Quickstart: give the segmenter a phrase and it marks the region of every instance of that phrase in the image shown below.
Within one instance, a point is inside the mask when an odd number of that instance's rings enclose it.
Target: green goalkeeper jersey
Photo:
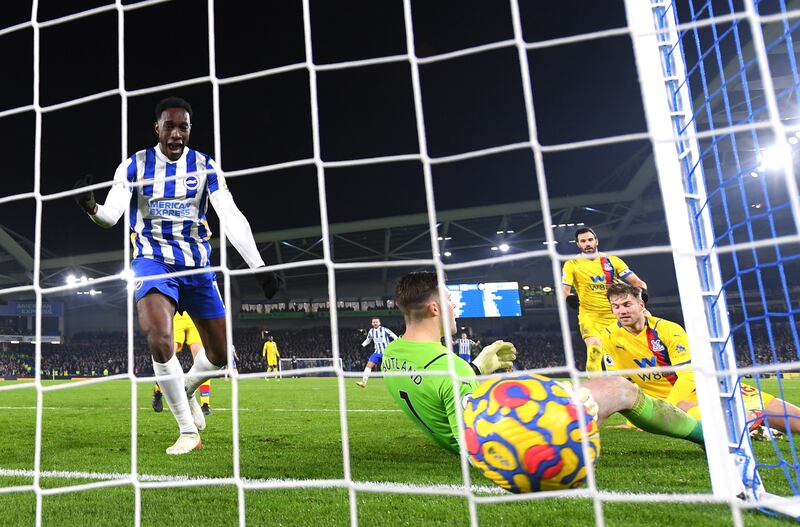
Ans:
[[[453,357],[456,375],[463,378],[474,378],[475,374],[467,362],[450,352],[439,343],[410,341],[400,338],[390,343],[384,352],[381,367],[383,372],[408,372],[408,375],[386,377],[384,381],[394,400],[409,417],[434,441],[456,453],[459,451],[458,438],[458,422],[455,409],[456,401],[461,405],[465,396],[473,392],[478,386],[477,380],[459,381],[459,397],[454,397],[453,382],[451,376],[433,376],[417,375],[422,371],[449,371],[448,355]]]

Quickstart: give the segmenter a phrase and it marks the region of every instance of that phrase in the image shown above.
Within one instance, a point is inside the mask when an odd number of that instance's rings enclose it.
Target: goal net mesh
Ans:
[[[434,267],[442,280],[446,272],[545,257],[552,265],[552,280],[558,285],[564,256],[555,252],[554,227],[543,155],[634,141],[664,140],[646,132],[545,145],[539,140],[529,55],[533,51],[591,41],[602,47],[605,39],[635,34],[632,26],[530,43],[524,39],[519,2],[512,0],[507,4],[513,37],[420,59],[416,50],[411,0],[402,2],[405,53],[342,63],[315,64],[309,0],[302,1],[302,35],[304,56],[300,61],[234,76],[220,76],[214,38],[224,29],[215,24],[215,2],[200,3],[207,12],[209,74],[136,89],[126,86],[126,17],[141,16],[166,1],[118,2],[42,21],[35,0],[29,21],[0,30],[0,37],[30,30],[33,41],[33,91],[30,103],[0,111],[0,120],[31,112],[35,115],[33,191],[0,197],[0,206],[34,199],[35,237],[32,283],[1,289],[0,295],[34,295],[37,303],[34,383],[0,386],[0,393],[25,388],[36,390],[36,434],[32,484],[0,487],[0,493],[35,492],[37,525],[42,523],[43,501],[50,496],[129,484],[135,489],[134,525],[142,524],[142,489],[226,484],[236,488],[237,504],[231,513],[242,526],[246,523],[245,491],[296,488],[338,488],[347,490],[349,522],[357,526],[359,493],[384,493],[456,496],[468,501],[470,525],[479,525],[477,505],[568,496],[591,499],[597,525],[604,525],[603,504],[613,502],[729,503],[735,525],[742,525],[741,511],[749,505],[704,494],[620,494],[599,490],[590,469],[587,489],[523,495],[500,495],[473,481],[464,455],[461,460],[463,483],[457,486],[392,484],[372,485],[352,477],[349,436],[345,382],[362,374],[343,371],[338,341],[336,279],[338,270]],[[154,481],[139,475],[137,404],[138,385],[153,380],[135,375],[133,293],[127,294],[128,372],[89,381],[61,384],[42,384],[42,296],[74,289],[75,285],[47,287],[42,286],[42,230],[52,228],[41,220],[43,205],[73,195],[75,191],[42,192],[42,119],[48,115],[115,96],[120,101],[121,160],[129,155],[128,112],[139,97],[199,84],[211,86],[213,117],[213,156],[230,180],[300,166],[314,169],[318,189],[322,257],[269,267],[278,271],[301,267],[324,266],[327,274],[332,342],[331,359],[309,370],[336,375],[343,472],[341,478],[303,481],[249,480],[241,475],[239,444],[239,381],[264,375],[231,373],[232,399],[233,471],[228,477]],[[800,136],[797,108],[800,96],[793,38],[800,14],[793,2],[770,2],[768,12],[761,12],[763,2],[727,3],[729,10],[715,13],[710,2],[652,2],[652,9],[679,25],[680,41],[664,48],[664,52],[683,54],[694,108],[675,108],[678,137],[693,123],[702,157],[686,169],[691,178],[703,178],[708,200],[696,204],[698,217],[704,208],[712,211],[713,237],[697,250],[717,247],[723,287],[704,296],[711,305],[724,297],[729,313],[729,331],[714,336],[721,369],[748,368],[757,388],[763,375],[798,369],[798,198],[791,158]],[[441,259],[432,167],[516,151],[532,155],[539,196],[546,248],[447,265]],[[377,166],[404,162],[419,163],[424,176],[424,199],[432,251],[426,258],[339,264],[333,259],[325,173],[342,167]],[[420,68],[503,49],[515,54],[525,109],[526,139],[440,156],[429,153]],[[41,479],[44,393],[118,380],[131,381],[131,474],[63,487],[47,487]],[[407,154],[328,161],[321,156],[317,73],[324,71],[348,70],[398,63],[409,67],[418,150]],[[223,107],[219,89],[298,72],[307,72],[312,136],[312,155],[264,165],[228,170],[221,156]],[[85,94],[52,104],[42,102],[40,37],[43,30],[109,14],[117,16],[118,85],[114,89]],[[782,472],[787,494],[797,494],[799,463],[792,436],[787,441],[756,449],[758,469]],[[231,278],[252,273],[248,270],[230,268],[224,238],[220,245],[220,264],[212,269],[222,274],[225,305],[231,305]],[[580,378],[570,340],[564,339],[566,366],[531,371]],[[133,280],[128,272],[96,279],[96,284]],[[570,331],[565,303],[559,300],[559,318],[566,334]],[[128,218],[125,214],[124,265],[129,272]],[[625,254],[668,253],[670,249],[641,247]],[[654,25],[649,32],[666,36],[664,28]],[[754,38],[753,27],[763,28],[763,39]],[[228,339],[232,340],[231,313],[227,314]],[[101,196],[110,181],[94,185]],[[779,397],[785,393],[779,376]]]

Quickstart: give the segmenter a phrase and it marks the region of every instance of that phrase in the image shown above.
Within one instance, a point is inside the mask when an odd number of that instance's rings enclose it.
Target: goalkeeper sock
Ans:
[[[165,363],[159,363],[153,360],[153,366],[157,381],[161,389],[169,407],[173,413],[178,423],[181,434],[194,433],[198,432],[193,420],[184,388],[183,370],[177,357],[175,354]],[[170,379],[159,378],[163,376],[176,376]]]
[[[200,395],[200,401],[201,407],[204,403],[210,406],[210,387],[211,381],[210,379],[205,382],[199,387]]]
[[[646,432],[689,440],[700,445],[704,444],[702,427],[700,421],[667,402],[650,396],[640,390],[631,410],[624,410],[619,412],[633,424]]]
[[[226,366],[217,366],[210,362],[206,356],[205,348],[201,348],[195,357],[193,366],[186,375],[185,380],[187,392],[190,396],[194,395],[199,386],[209,379],[213,378],[215,373],[223,371]]]
[[[366,384],[368,381],[369,376],[372,370],[372,368],[370,367],[365,367],[364,372],[363,379],[362,377],[362,382]]]
[[[602,371],[602,348],[596,345],[592,345],[587,348],[587,355],[586,372],[598,372]]]

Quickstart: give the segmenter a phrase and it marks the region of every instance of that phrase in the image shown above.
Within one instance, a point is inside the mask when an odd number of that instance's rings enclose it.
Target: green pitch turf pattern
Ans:
[[[344,475],[336,379],[247,380],[239,383],[241,476],[250,480],[342,480]],[[41,484],[46,489],[123,477],[130,472],[130,383],[124,380],[44,393]],[[365,390],[346,380],[352,479],[378,490],[387,482],[453,486],[462,484],[459,460],[427,440],[393,404],[380,379],[373,379]],[[596,472],[600,490],[623,493],[673,493],[711,492],[704,453],[692,444],[635,431],[603,428],[601,453]],[[208,417],[202,450],[183,456],[167,456],[163,451],[178,437],[175,422],[168,410],[158,415],[150,408],[151,386],[138,385],[138,473],[147,481],[233,477],[231,382],[217,379],[212,385],[212,415]],[[246,490],[245,499],[247,525],[323,526],[351,524],[346,488]],[[142,525],[237,525],[237,490],[233,485],[184,488],[142,489]],[[358,491],[358,521],[360,525],[469,525],[469,512],[466,498]],[[0,392],[0,488],[33,484],[36,391],[29,388]],[[131,485],[43,497],[43,525],[132,525],[135,493]],[[480,525],[596,525],[592,500],[579,498],[478,505]],[[603,503],[606,526],[733,525],[731,511],[724,505],[682,504]],[[35,497],[32,492],[0,493],[0,525],[34,525]],[[787,520],[747,511],[743,518],[746,526],[797,525]],[[785,493],[789,490],[781,472],[774,470],[761,472],[773,492]],[[800,401],[800,381],[784,381],[788,400]],[[497,488],[473,469],[473,484],[497,493]],[[771,444],[757,444],[759,452],[776,457]],[[792,459],[787,440],[779,448]],[[621,424],[621,418],[612,418],[607,425]]]

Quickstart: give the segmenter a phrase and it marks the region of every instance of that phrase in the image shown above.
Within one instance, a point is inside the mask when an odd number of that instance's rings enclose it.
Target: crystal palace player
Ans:
[[[602,339],[606,371],[690,365],[691,359],[687,335],[679,324],[650,315],[645,309],[640,289],[626,284],[614,284],[608,289],[607,296],[618,323],[608,326],[603,332]],[[667,373],[652,373],[644,372],[627,376],[630,381],[635,383],[646,393],[656,398],[667,400],[700,420],[693,370],[679,370]],[[751,430],[759,425],[763,414],[771,427],[785,432],[789,427],[794,432],[800,431],[800,408],[741,382],[741,391]]]
[[[362,347],[367,347],[368,343],[373,341],[374,351],[370,356],[367,364],[365,368],[362,380],[356,383],[359,387],[366,388],[369,376],[372,370],[382,359],[383,353],[389,343],[389,336],[393,340],[397,339],[397,335],[387,328],[381,326],[380,318],[373,318],[371,322],[372,327],[368,332],[366,339],[362,342]]]
[[[175,96],[159,101],[155,109],[157,145],[138,152],[120,164],[114,175],[114,183],[103,205],[97,204],[91,191],[75,195],[76,200],[96,224],[107,229],[115,225],[130,204],[133,253],[131,268],[138,278],[187,270],[202,270],[209,266],[211,250],[209,239],[211,235],[205,216],[209,200],[219,217],[225,220],[226,235],[252,269],[264,266],[247,220],[236,206],[223,178],[209,156],[187,147],[190,138],[192,110],[188,102]],[[139,325],[147,340],[157,380],[178,423],[180,435],[177,441],[165,451],[169,454],[184,454],[201,446],[199,432],[206,424],[195,395],[196,390],[204,381],[219,374],[228,362],[224,309],[214,273],[207,271],[179,277],[150,279],[144,278],[136,282],[135,296]],[[197,354],[192,367],[185,377],[174,351],[173,336],[173,316],[177,310],[187,311],[196,325],[206,350]],[[270,272],[262,272],[256,275],[267,299],[273,297],[281,284],[277,275]],[[91,175],[76,182],[75,189],[91,184]],[[126,187],[125,183],[144,182],[144,186]]]
[[[184,346],[188,346],[193,358],[204,348],[198,332],[190,316],[185,312],[177,312],[173,318],[175,353],[179,353],[183,350]],[[206,416],[211,415],[210,398],[211,378],[199,386],[201,411]],[[162,393],[158,384],[155,382],[153,390],[152,406],[155,412],[160,412],[163,410]]]
[[[576,244],[581,252],[581,257],[565,261],[562,272],[562,290],[569,306],[579,311],[578,317],[581,336],[584,340],[587,351],[586,372],[599,372],[602,368],[602,351],[600,337],[604,328],[608,325],[616,322],[606,297],[606,288],[616,282],[623,281],[639,287],[646,291],[647,285],[633,273],[620,258],[600,253],[598,249],[599,241],[592,228],[584,227],[577,230],[575,236]]]
[[[386,348],[382,363],[383,373],[403,373],[385,377],[385,384],[396,403],[413,422],[429,437],[442,446],[454,452],[458,452],[458,422],[454,405],[461,404],[463,408],[469,396],[478,386],[477,380],[462,380],[480,374],[485,375],[511,367],[516,355],[516,348],[509,342],[497,341],[485,347],[472,363],[454,359],[455,374],[463,379],[458,383],[459,392],[455,394],[452,378],[448,376],[426,376],[416,374],[423,371],[434,372],[449,371],[448,349],[441,344],[440,338],[444,333],[444,318],[448,316],[451,329],[455,330],[454,306],[450,301],[444,306],[440,305],[440,287],[435,274],[430,272],[414,272],[402,277],[395,290],[395,302],[405,317],[406,333]],[[702,428],[697,420],[669,403],[650,396],[622,377],[603,377],[585,381],[577,395],[591,415],[596,415],[600,425],[612,413],[619,412],[638,427],[653,433],[685,439],[699,444],[703,442]],[[449,299],[449,293],[444,289],[444,296]]]

